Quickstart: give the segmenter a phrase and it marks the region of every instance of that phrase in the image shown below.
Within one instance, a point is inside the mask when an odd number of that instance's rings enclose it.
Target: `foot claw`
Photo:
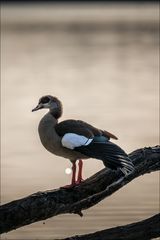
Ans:
[[[76,181],[76,185],[78,185],[84,181],[84,179],[80,179]]]
[[[81,179],[79,180],[78,180],[73,184],[62,186],[61,188],[67,189],[72,188],[80,184],[85,180]]]
[[[66,185],[59,188],[68,189],[72,188],[77,184],[68,184],[70,185]]]

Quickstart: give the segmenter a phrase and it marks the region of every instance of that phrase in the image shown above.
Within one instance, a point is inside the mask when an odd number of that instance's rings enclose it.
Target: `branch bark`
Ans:
[[[116,227],[104,230],[89,234],[78,236],[71,237],[63,239],[62,240],[109,240],[116,240],[114,239],[123,240],[133,240],[137,239],[143,240],[147,240],[159,237],[160,235],[160,214],[158,214],[154,216],[142,221],[135,223],[130,224],[123,226]]]
[[[146,148],[140,149],[133,152],[129,155],[135,166],[135,171],[131,174],[126,177],[123,176],[120,170],[114,171],[105,168],[86,180],[80,185],[70,189],[63,189],[63,188],[42,192],[38,192],[22,199],[16,200],[1,206],[0,209],[0,233],[4,233],[23,226],[55,216],[60,214],[71,213],[78,214],[83,217],[82,210],[83,210],[93,206],[106,197],[109,196],[122,187],[134,179],[141,175],[155,171],[160,170],[160,146]]]

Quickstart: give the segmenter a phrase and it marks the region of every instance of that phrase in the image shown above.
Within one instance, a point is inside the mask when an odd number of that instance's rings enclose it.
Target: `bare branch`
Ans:
[[[154,216],[145,220],[139,222],[117,227],[104,230],[89,234],[78,236],[71,237],[63,239],[64,240],[111,240],[116,240],[114,239],[123,240],[133,240],[137,239],[143,240],[147,240],[159,237],[160,235],[160,214],[158,214]]]
[[[16,200],[1,206],[0,209],[0,232],[2,233],[7,232],[20,227],[55,216],[60,214],[71,213],[77,214],[82,216],[82,210],[86,209],[96,204],[122,187],[137,177],[141,175],[155,171],[160,170],[160,146],[155,146],[157,147],[152,147],[140,149],[133,152],[129,155],[135,166],[135,171],[131,174],[126,177],[123,176],[120,170],[114,171],[105,168],[88,179],[78,186],[70,189],[65,189],[61,188],[59,189],[42,192],[38,192],[22,199]]]

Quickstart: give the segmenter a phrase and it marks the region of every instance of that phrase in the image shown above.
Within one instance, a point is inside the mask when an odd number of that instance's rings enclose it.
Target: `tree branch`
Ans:
[[[141,175],[155,171],[160,170],[160,146],[155,146],[157,147],[152,147],[140,149],[133,152],[129,155],[135,166],[135,171],[131,174],[126,177],[123,176],[120,170],[114,171],[105,168],[86,180],[80,185],[70,189],[65,189],[61,188],[59,189],[42,192],[38,192],[22,199],[16,200],[1,206],[0,209],[0,233],[4,233],[23,226],[55,216],[60,214],[71,213],[78,214],[82,217],[82,210],[86,209],[96,204],[122,187],[137,177]]]
[[[114,239],[123,240],[133,240],[137,239],[143,240],[147,240],[159,237],[160,235],[160,214],[158,214],[154,216],[145,220],[135,223],[130,224],[123,226],[116,227],[100,231],[90,234],[89,234],[78,236],[71,237],[63,239],[62,240],[109,240],[116,240]]]

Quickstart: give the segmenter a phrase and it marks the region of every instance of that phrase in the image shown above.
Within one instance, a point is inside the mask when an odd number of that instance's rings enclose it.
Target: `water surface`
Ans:
[[[2,7],[2,61],[1,66],[2,72],[1,76],[2,90],[2,155],[1,198],[3,203],[26,196],[37,191],[43,191],[49,189],[57,188],[66,184],[70,181],[70,176],[65,175],[65,169],[70,166],[70,162],[65,159],[54,156],[45,150],[40,143],[37,131],[38,122],[46,111],[31,113],[31,109],[37,104],[38,98],[45,94],[56,95],[64,104],[64,113],[62,119],[72,118],[84,120],[98,127],[112,132],[119,137],[118,144],[128,153],[138,148],[158,145],[158,67],[158,9],[156,5],[123,5],[123,7],[111,5],[97,6],[73,6],[27,6]],[[84,218],[68,214],[55,217],[42,222],[32,224],[3,235],[2,239],[47,239],[60,238],[78,234],[83,234],[107,228],[138,221],[149,217],[158,212],[158,173],[153,173],[138,178],[99,204],[84,212]],[[102,163],[93,159],[85,161],[84,178],[88,177],[103,167]]]

